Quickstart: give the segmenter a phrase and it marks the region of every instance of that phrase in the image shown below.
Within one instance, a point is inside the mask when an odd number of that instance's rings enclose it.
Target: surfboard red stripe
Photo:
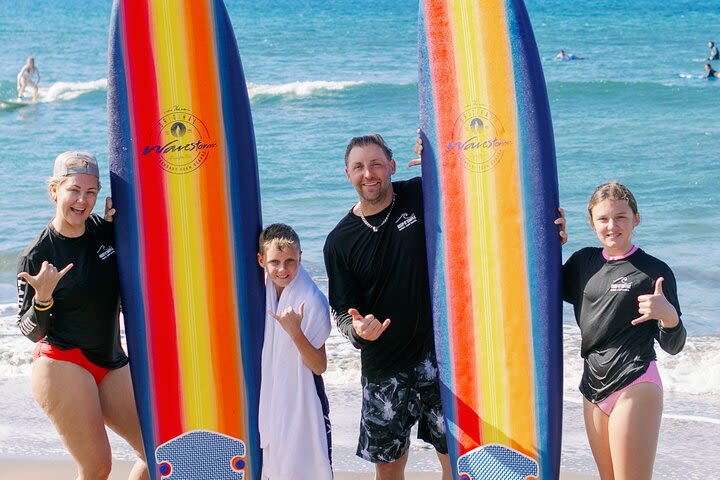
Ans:
[[[168,228],[166,220],[166,192],[162,170],[157,168],[151,155],[143,155],[144,145],[152,146],[155,139],[150,137],[155,122],[162,116],[158,108],[158,96],[155,70],[151,55],[137,54],[153,48],[148,2],[135,0],[122,2],[120,8],[120,20],[123,32],[125,68],[127,80],[132,136],[139,148],[135,153],[135,162],[138,182],[134,192],[143,191],[143,198],[138,200],[138,204],[153,205],[136,213],[141,224],[142,238],[155,238],[154,242],[141,244],[146,267],[143,282],[146,293],[152,291],[152,296],[160,301],[146,302],[147,338],[150,353],[149,366],[154,387],[155,411],[168,413],[159,416],[154,428],[156,436],[161,443],[175,437],[183,431],[179,387],[178,383],[177,346],[170,266]],[[131,22],[125,20],[132,18]]]

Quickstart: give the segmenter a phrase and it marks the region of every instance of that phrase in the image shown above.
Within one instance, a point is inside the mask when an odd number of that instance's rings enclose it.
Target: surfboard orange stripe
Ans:
[[[203,167],[207,170],[201,178],[201,190],[206,193],[200,200],[199,209],[207,214],[202,215],[203,255],[207,269],[208,313],[213,340],[211,352],[213,370],[207,374],[212,383],[219,405],[217,414],[218,422],[218,431],[239,438],[243,437],[244,419],[240,414],[243,396],[238,386],[243,382],[237,341],[237,306],[232,296],[224,293],[234,291],[235,277],[228,278],[228,272],[233,272],[223,259],[234,258],[228,242],[217,240],[230,238],[228,227],[232,222],[228,210],[227,188],[223,181],[227,174],[224,170],[227,160],[206,162]],[[205,123],[210,133],[210,138],[217,139],[218,144],[214,154],[222,159],[228,154],[221,134],[224,130],[219,111],[220,100],[216,93],[220,91],[218,78],[217,55],[197,55],[196,52],[215,51],[214,40],[210,35],[212,22],[210,7],[202,8],[193,0],[186,0],[185,7],[192,19],[187,25],[189,39],[188,60],[196,74],[191,77],[192,105],[200,118],[218,120],[213,123]],[[231,382],[223,381],[231,377]]]

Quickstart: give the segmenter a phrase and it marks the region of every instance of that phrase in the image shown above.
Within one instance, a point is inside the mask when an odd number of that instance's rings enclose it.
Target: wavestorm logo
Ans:
[[[477,172],[484,172],[494,167],[501,159],[505,149],[511,143],[499,118],[484,106],[470,106],[456,120],[453,128],[451,140],[446,144],[446,153],[461,162],[466,169]]]
[[[217,146],[214,139],[203,122],[186,108],[176,106],[166,112],[154,126],[151,135],[151,142],[145,146],[141,153],[142,156],[152,155],[159,166],[170,173],[182,174],[191,172],[200,167]]]

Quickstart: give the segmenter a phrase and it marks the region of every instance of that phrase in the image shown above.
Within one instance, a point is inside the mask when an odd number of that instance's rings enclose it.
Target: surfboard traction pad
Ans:
[[[183,480],[245,480],[246,452],[246,446],[244,441],[215,432],[203,430],[194,430],[182,434],[158,446],[155,452],[157,468],[162,479]]]
[[[535,460],[522,453],[503,445],[493,444],[488,444],[476,448],[459,457],[457,463],[458,480],[526,480],[529,476],[538,477],[538,465]]]

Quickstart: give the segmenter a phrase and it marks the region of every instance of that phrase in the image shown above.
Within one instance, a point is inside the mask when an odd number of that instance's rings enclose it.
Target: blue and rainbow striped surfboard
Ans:
[[[562,342],[560,272],[561,259],[558,227],[552,223],[558,215],[558,189],[552,126],[543,74],[528,15],[521,0],[424,0],[420,6],[419,69],[421,128],[423,139],[423,181],[429,268],[432,292],[437,352],[450,452],[456,479],[557,479],[559,475],[562,401]]]
[[[116,214],[116,232],[123,307],[133,380],[151,478],[259,479],[261,464],[257,422],[264,309],[262,274],[256,263],[257,240],[261,227],[257,161],[249,102],[234,33],[222,0],[114,0],[111,25],[108,94],[111,184]]]

